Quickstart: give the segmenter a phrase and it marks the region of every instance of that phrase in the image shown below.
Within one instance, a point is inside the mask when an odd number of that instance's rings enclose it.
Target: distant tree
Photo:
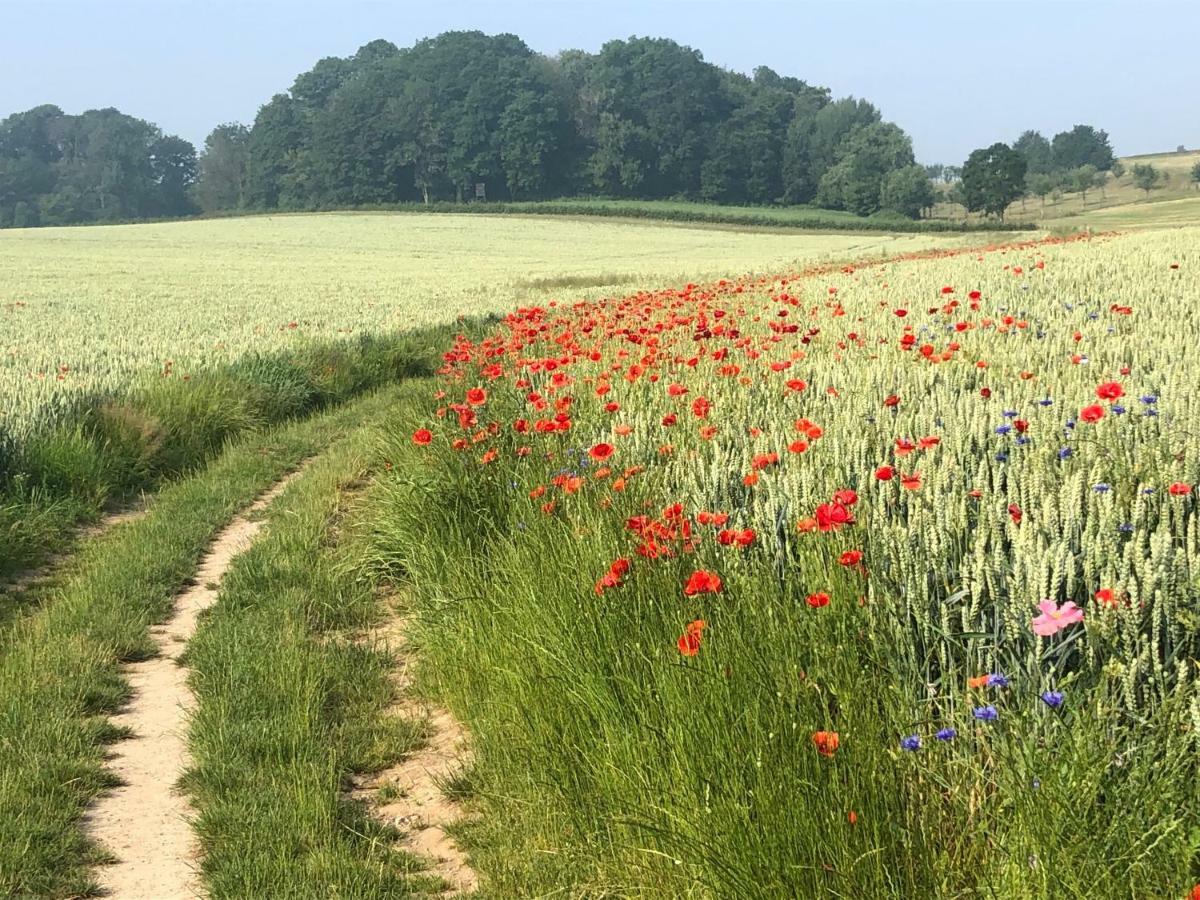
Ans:
[[[1024,193],[1024,179],[1026,171],[1026,162],[1022,156],[1006,144],[999,142],[987,148],[978,149],[972,152],[963,167],[962,181],[965,204],[969,211],[979,211],[998,216],[1002,221],[1007,207]]]
[[[948,165],[944,167],[943,178],[944,183],[948,184],[959,181],[962,177],[962,167]]]
[[[240,209],[246,204],[246,186],[250,130],[245,126],[234,122],[216,126],[205,140],[204,149],[198,161],[198,178],[194,193],[202,210],[208,212]]]
[[[818,206],[848,211],[860,215],[869,215],[882,208],[881,193],[884,179],[892,171],[915,165],[910,138],[896,125],[883,121],[855,129],[838,149],[838,162],[822,176],[815,201]]]
[[[1052,142],[1052,152],[1054,168],[1065,170],[1076,169],[1084,165],[1091,165],[1100,171],[1109,171],[1115,158],[1106,132],[1087,125],[1077,125],[1069,131],[1065,131],[1055,135]]]
[[[926,176],[931,181],[941,181],[945,168],[944,164],[938,164],[928,164],[924,166]]]
[[[1087,197],[1087,192],[1096,186],[1097,170],[1094,166],[1087,164],[1074,169],[1067,173],[1067,182],[1071,189],[1080,194],[1082,201],[1086,207]]]
[[[1051,172],[1055,167],[1054,156],[1050,142],[1039,132],[1032,130],[1024,131],[1013,145],[1013,149],[1019,153],[1026,160],[1028,174],[1045,174]]]
[[[1162,173],[1149,164],[1140,163],[1134,165],[1131,171],[1134,185],[1146,193],[1147,199],[1152,190],[1159,185],[1162,180]]]
[[[1187,152],[1187,148],[1182,144],[1176,146],[1176,153],[1183,154]]]
[[[822,178],[839,160],[842,145],[856,129],[881,122],[881,117],[878,110],[867,101],[849,97],[829,103],[812,113],[798,101],[796,114],[788,129],[785,141],[783,174],[786,200],[793,203],[811,202],[816,195]]]
[[[153,214],[168,217],[173,217],[193,214],[199,210],[191,195],[198,173],[196,151],[191,143],[176,136],[166,135],[154,142],[149,150],[152,176],[158,187],[158,196]]]
[[[1121,160],[1117,159],[1112,164],[1110,171],[1114,179],[1120,179],[1125,173],[1125,166]]]
[[[912,165],[892,170],[884,177],[880,192],[880,205],[882,209],[899,213],[910,218],[917,218],[933,207],[935,199],[932,183],[925,167],[917,165]]]
[[[1027,188],[1030,194],[1038,196],[1044,209],[1046,199],[1055,189],[1060,181],[1053,175],[1046,173],[1027,173],[1026,180]]]
[[[1200,189],[1200,161],[1197,161],[1190,170],[1190,180],[1197,189]]]

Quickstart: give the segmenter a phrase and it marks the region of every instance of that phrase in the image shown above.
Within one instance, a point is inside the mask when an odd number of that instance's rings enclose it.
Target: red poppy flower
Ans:
[[[419,429],[414,432],[412,437],[413,443],[421,446],[425,446],[430,444],[433,438],[432,433],[426,429]]]
[[[830,597],[827,593],[821,592],[817,592],[807,596],[806,601],[807,605],[813,608],[821,608],[827,606],[830,602]]]
[[[1007,510],[1014,524],[1020,524],[1023,517],[1023,513],[1020,507],[1015,503],[1008,506]]]
[[[838,749],[840,744],[839,733],[830,731],[817,731],[812,736],[812,741],[815,747],[820,754],[827,757],[832,757]]]
[[[1168,492],[1174,496],[1186,496],[1190,494],[1193,489],[1191,485],[1183,482],[1174,482],[1168,488]]]
[[[718,574],[704,570],[696,570],[690,577],[684,589],[685,595],[690,596],[701,594],[718,594],[722,589],[723,585],[722,580]]]
[[[695,620],[686,626],[684,633],[678,638],[677,645],[680,653],[686,657],[693,657],[697,655],[700,648],[702,635],[707,623],[703,620]]]
[[[895,469],[889,465],[882,465],[876,469],[874,474],[876,479],[882,481],[889,481],[895,476]]]
[[[1103,407],[1096,405],[1091,405],[1081,409],[1080,414],[1081,419],[1085,422],[1094,424],[1103,418],[1105,414]]]
[[[1115,400],[1124,396],[1124,391],[1121,385],[1116,382],[1108,382],[1099,385],[1096,389],[1096,394],[1099,399],[1108,400]]]
[[[485,404],[487,400],[487,394],[486,390],[480,387],[476,387],[468,390],[466,396],[467,402],[472,405],[477,406]]]
[[[901,476],[901,486],[909,490],[915,491],[920,489],[922,485],[920,473],[913,473]]]
[[[849,550],[842,553],[839,559],[840,565],[848,567],[857,565],[861,562],[863,555],[862,551],[858,550]]]
[[[1118,603],[1114,590],[1110,588],[1103,588],[1095,592],[1094,596],[1096,601],[1108,607],[1116,607]]]
[[[589,455],[596,460],[603,460],[609,458],[613,453],[615,448],[611,444],[602,442],[595,445],[589,450]]]
[[[819,530],[825,532],[838,529],[844,525],[850,525],[854,523],[854,517],[845,506],[836,502],[819,505],[814,512]]]

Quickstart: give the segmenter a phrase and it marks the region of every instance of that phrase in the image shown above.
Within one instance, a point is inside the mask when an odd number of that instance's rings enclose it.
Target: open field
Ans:
[[[478,880],[477,897],[795,898],[800,897],[1182,898],[1200,878],[1200,508],[1200,395],[1200,226],[979,247],[969,237],[774,233],[571,219],[361,213],[0,233],[7,279],[0,315],[17,330],[0,386],[21,399],[0,529],[27,540],[31,510],[62,526],[65,497],[91,510],[129,486],[160,487],[144,516],[85,540],[32,598],[0,609],[0,894],[62,898],[88,895],[130,873],[101,828],[123,740],[163,689],[138,672],[159,670],[192,705],[185,739],[159,775],[134,772],[133,794],[171,797],[197,839],[163,849],[162,877],[198,878],[211,898],[259,896],[432,897]],[[188,584],[227,522],[303,460],[309,460],[267,511],[263,535],[211,583]],[[212,602],[186,647],[172,637],[187,590]],[[426,750],[444,763],[440,778],[411,779]],[[113,397],[96,416],[69,402],[90,392]],[[157,652],[187,668],[184,688],[173,665],[138,666]]]
[[[500,217],[391,215],[362,213],[255,217],[182,223],[0,232],[0,425],[21,433],[81,392],[122,390],[134,379],[170,371],[176,378],[251,355],[286,351],[313,341],[344,341],[365,333],[388,333],[454,321],[458,316],[505,312],[518,305],[557,298],[594,297],[634,287],[757,271],[783,271],[818,260],[905,252],[963,242],[964,235],[761,234],[641,224]]]

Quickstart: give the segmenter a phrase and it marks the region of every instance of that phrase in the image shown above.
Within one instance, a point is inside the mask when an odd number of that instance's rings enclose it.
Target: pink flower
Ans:
[[[1060,607],[1054,601],[1047,599],[1040,602],[1038,606],[1042,614],[1032,620],[1031,627],[1035,634],[1045,637],[1053,636],[1057,632],[1083,620],[1083,611],[1072,601],[1067,601]]]

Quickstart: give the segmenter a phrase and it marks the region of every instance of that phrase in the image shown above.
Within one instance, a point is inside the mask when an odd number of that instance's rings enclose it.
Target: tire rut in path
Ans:
[[[123,784],[99,797],[84,819],[85,832],[118,861],[95,870],[95,877],[105,896],[118,900],[174,900],[204,896],[199,876],[198,846],[192,828],[190,803],[176,786],[190,763],[186,746],[187,725],[195,701],[186,683],[187,669],[178,662],[196,629],[198,616],[217,599],[217,587],[234,559],[251,545],[265,523],[250,517],[264,509],[300,472],[299,468],[278,482],[218,534],[199,564],[193,584],[177,596],[170,618],[150,630],[159,650],[156,657],[125,666],[123,671],[132,689],[131,701],[111,722],[129,728],[133,736],[115,745],[107,767]]]
[[[411,652],[407,640],[407,621],[402,615],[395,615],[363,637],[364,643],[382,647],[394,654],[398,663],[391,676],[397,697],[388,714],[427,723],[427,739],[421,747],[396,764],[381,771],[352,777],[349,797],[365,803],[375,819],[399,829],[403,835],[397,846],[424,858],[429,865],[427,872],[443,879],[456,897],[470,894],[478,888],[478,876],[446,828],[463,819],[463,809],[444,791],[444,784],[469,766],[472,758],[465,730],[448,710],[412,698]],[[380,801],[379,790],[387,788],[394,797]]]

